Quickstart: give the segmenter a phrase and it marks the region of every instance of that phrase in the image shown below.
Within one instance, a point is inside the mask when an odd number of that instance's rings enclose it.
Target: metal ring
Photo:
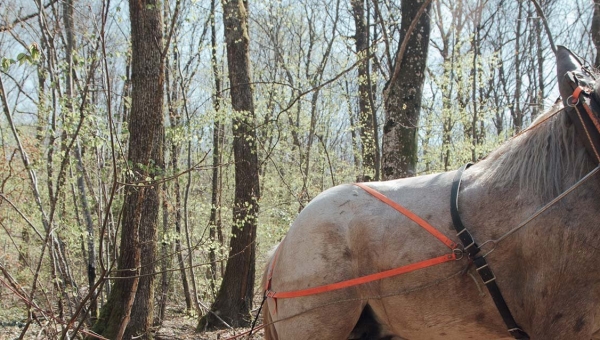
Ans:
[[[574,107],[579,104],[579,100],[581,99],[577,98],[577,100],[574,104],[572,101],[573,97],[571,94],[567,99],[566,102],[568,106],[573,107]]]
[[[457,248],[452,249],[452,251],[455,255],[455,259],[456,261],[461,260],[464,256],[464,251],[460,248],[457,247]]]

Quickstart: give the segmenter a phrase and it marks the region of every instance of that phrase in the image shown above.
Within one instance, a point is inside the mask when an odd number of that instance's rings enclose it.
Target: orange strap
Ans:
[[[583,87],[579,86],[574,90],[574,91],[572,95],[572,98],[575,99],[579,99],[579,96],[583,90]]]
[[[453,253],[407,265],[385,271],[364,276],[357,278],[331,284],[299,290],[284,292],[267,291],[267,297],[276,298],[289,298],[313,295],[358,285],[410,272],[446,262],[451,261],[456,259],[456,255]]]
[[[376,198],[389,205],[399,212],[415,222],[451,249],[457,248],[457,244],[448,238],[443,234],[424,220],[409,210],[400,205],[374,189],[367,186],[363,183],[355,183],[355,185],[361,188]]]
[[[293,291],[281,292],[276,292],[271,290],[271,283],[273,270],[283,243],[283,241],[278,247],[268,270],[267,277],[265,284],[265,293],[267,297],[272,298],[276,301],[277,298],[289,298],[307,296],[331,291],[350,287],[410,272],[432,266],[457,259],[456,252],[449,254],[384,271],[352,279],[331,284]],[[457,249],[457,244],[449,239],[425,221],[418,216],[402,206],[391,200],[384,195],[362,183],[355,183],[355,184],[383,202],[389,205],[418,224],[451,249]]]

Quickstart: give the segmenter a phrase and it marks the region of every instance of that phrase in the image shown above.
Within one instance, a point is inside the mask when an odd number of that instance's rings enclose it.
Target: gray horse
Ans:
[[[263,313],[267,339],[487,339],[510,338],[505,325],[483,283],[466,256],[461,259],[387,278],[338,290],[296,298],[268,298]],[[600,339],[600,182],[597,175],[591,175],[584,183],[497,244],[489,243],[482,247],[483,254],[495,249],[486,258],[496,277],[496,281],[515,320],[534,339]],[[294,291],[352,279],[440,256],[449,252],[446,247],[408,218],[355,185],[341,185],[323,192],[301,212],[277,250],[275,264],[272,257],[267,268],[272,268],[271,290],[277,292]],[[538,118],[527,131],[507,142],[484,159],[465,171],[459,196],[460,214],[464,224],[480,244],[487,240],[497,240],[529,218],[550,201],[595,168],[596,163],[585,147],[571,120],[562,108],[558,107]],[[367,184],[419,216],[459,244],[452,222],[449,201],[454,172]],[[567,71],[582,72],[580,62],[562,47],[558,52],[558,81],[564,82]],[[568,85],[560,84],[562,98],[571,96]]]

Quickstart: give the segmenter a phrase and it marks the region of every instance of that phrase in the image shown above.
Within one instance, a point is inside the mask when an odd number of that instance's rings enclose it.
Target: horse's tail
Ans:
[[[263,318],[264,332],[264,340],[279,340],[274,326],[273,321],[268,305],[268,301],[265,301],[262,311]],[[269,261],[268,261],[264,271],[261,284],[264,290],[266,286],[269,268],[271,264],[274,259],[274,255],[277,248],[282,243],[280,243],[272,249],[269,253]],[[263,290],[263,294],[265,293]]]

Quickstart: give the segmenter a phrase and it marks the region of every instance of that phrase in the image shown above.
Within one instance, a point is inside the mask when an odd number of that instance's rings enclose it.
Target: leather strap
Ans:
[[[600,119],[594,112],[600,112],[600,104],[590,84],[585,81],[579,73],[575,72],[566,72],[565,77],[573,90],[573,94],[566,100],[566,111],[568,115],[573,123],[587,150],[594,160],[596,164],[600,164]]]
[[[426,260],[380,272],[356,278],[335,283],[297,290],[282,292],[276,292],[271,290],[267,290],[265,296],[269,298],[292,298],[313,295],[341,289],[363,284],[411,272],[439,264],[451,261],[456,260],[456,255],[453,253],[440,256]]]
[[[473,237],[463,224],[458,211],[458,198],[463,172],[473,164],[471,163],[467,163],[458,170],[454,178],[451,190],[451,203],[450,207],[452,220],[454,227],[457,232],[457,235],[462,243],[465,251],[467,251],[469,258],[473,258],[480,250]]]
[[[414,213],[408,209],[397,203],[381,193],[363,183],[355,183],[353,184],[361,188],[376,198],[390,206],[416,223],[451,249],[455,249],[458,245],[443,234],[434,227]]]
[[[467,163],[457,171],[453,181],[451,192],[451,201],[450,205],[453,224],[459,238],[463,244],[464,248],[468,253],[469,257],[473,262],[484,284],[487,288],[509,332],[515,339],[522,340],[530,339],[527,333],[520,328],[514,319],[506,303],[496,282],[496,278],[491,268],[487,262],[484,256],[478,256],[480,249],[472,236],[463,224],[459,214],[458,205],[458,198],[463,171],[472,165]]]

